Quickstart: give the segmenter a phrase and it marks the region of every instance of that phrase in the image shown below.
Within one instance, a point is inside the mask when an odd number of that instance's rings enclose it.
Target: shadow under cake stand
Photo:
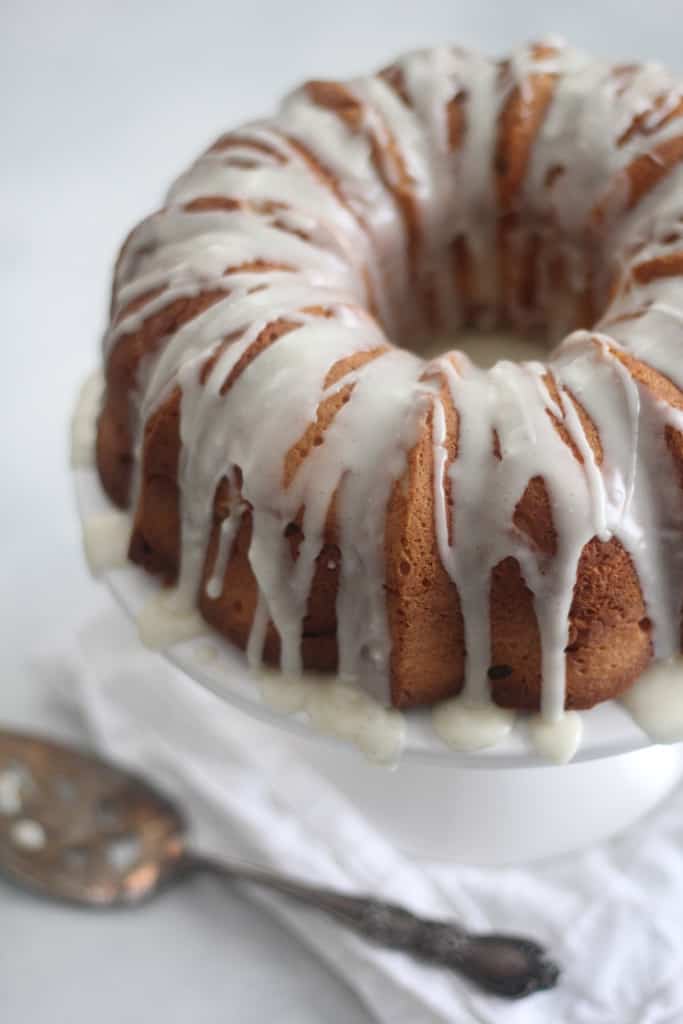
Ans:
[[[363,815],[400,849],[417,860],[496,865],[519,863],[574,851],[616,834],[647,813],[670,792],[683,773],[683,745],[654,745],[618,702],[609,701],[583,714],[583,739],[572,763],[556,766],[541,760],[529,743],[522,715],[508,737],[495,747],[470,754],[448,749],[434,732],[429,710],[406,714],[406,744],[398,764],[392,769],[373,763],[348,743],[315,731],[303,713],[285,716],[267,706],[242,652],[213,633],[209,637],[215,656],[207,660],[207,635],[177,644],[162,652],[186,676],[232,706],[243,737],[248,729],[253,745],[280,746],[315,767],[337,787]],[[148,601],[160,592],[159,583],[132,565],[103,572],[103,577],[126,614],[136,620]],[[74,471],[79,512],[83,526],[95,518],[112,514],[112,507],[102,491],[94,468],[79,468]]]

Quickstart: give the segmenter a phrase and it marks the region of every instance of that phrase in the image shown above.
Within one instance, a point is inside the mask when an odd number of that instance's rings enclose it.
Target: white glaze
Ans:
[[[571,761],[579,746],[583,729],[583,724],[580,714],[574,711],[563,712],[556,720],[548,720],[541,715],[532,716],[528,724],[529,736],[536,752],[544,759],[557,764],[565,764]]]
[[[94,462],[97,419],[101,405],[104,388],[104,377],[101,371],[95,371],[86,378],[81,388],[71,422],[71,436],[70,461],[73,468],[92,466]]]
[[[677,657],[665,661],[657,662],[650,666],[623,698],[623,702],[635,720],[653,741],[663,743],[683,741],[683,659]]]
[[[210,665],[216,662],[220,659],[221,652],[218,645],[210,641],[206,641],[195,646],[194,653],[198,663],[204,665]]]
[[[175,591],[165,590],[151,598],[143,608],[137,620],[139,636],[143,644],[153,650],[164,650],[178,643],[184,642],[207,632],[209,627],[196,609],[188,609],[183,605],[179,605]]]
[[[345,740],[355,746],[370,759],[379,763],[392,764],[399,759],[405,739],[405,718],[400,712],[386,708],[367,694],[331,678],[310,673],[297,677],[290,677],[274,672],[260,672],[257,677],[262,698],[271,709],[281,714],[291,714],[301,711],[305,712],[312,727],[318,732]]]
[[[91,517],[83,524],[83,540],[86,557],[90,570],[95,576],[108,570],[122,567],[126,565],[131,534],[131,521],[128,513],[111,510]]]
[[[219,598],[244,509],[252,509],[250,561],[260,591],[247,651],[254,667],[260,662],[269,621],[280,633],[282,669],[295,678],[301,671],[301,636],[316,559],[323,543],[331,500],[336,496],[341,576],[337,600],[339,671],[346,683],[372,685],[386,704],[391,646],[384,597],[384,528],[387,500],[431,406],[433,413],[434,513],[440,559],[458,589],[466,637],[465,703],[439,715],[440,728],[462,742],[457,724],[465,706],[490,707],[490,573],[505,558],[515,558],[533,596],[541,644],[543,722],[530,730],[539,745],[561,759],[579,735],[574,717],[564,714],[568,621],[579,560],[591,538],[620,541],[638,571],[657,658],[677,654],[683,582],[683,510],[665,430],[683,430],[683,415],[637,382],[619,357],[631,353],[682,388],[683,286],[675,276],[636,286],[631,268],[683,247],[667,236],[683,214],[683,172],[675,170],[630,211],[626,169],[634,159],[681,132],[679,119],[661,123],[680,101],[680,87],[653,64],[625,73],[561,45],[542,59],[526,46],[511,56],[503,73],[495,61],[448,46],[409,54],[398,61],[408,104],[379,76],[359,78],[345,86],[359,113],[352,127],[303,88],[286,98],[277,117],[240,128],[231,147],[208,151],[170,190],[165,208],[134,231],[116,271],[113,323],[104,342],[108,355],[167,303],[215,290],[220,300],[175,331],[141,367],[131,413],[138,466],[145,423],[176,386],[181,387],[181,569],[171,619],[193,624],[219,481],[231,481],[231,504],[205,593]],[[413,347],[430,328],[423,294],[430,288],[442,334],[458,329],[464,316],[450,270],[449,245],[459,235],[469,244],[480,321],[500,316],[494,166],[501,111],[515,90],[529,99],[531,75],[553,75],[555,89],[533,146],[519,198],[524,223],[507,238],[513,254],[521,253],[533,228],[548,253],[562,256],[568,278],[567,294],[560,297],[543,262],[531,310],[512,300],[509,312],[518,325],[539,321],[561,324],[589,278],[584,241],[596,208],[603,211],[602,229],[592,245],[597,261],[619,268],[621,277],[598,333],[574,332],[548,362],[559,398],[550,392],[543,363],[499,361],[483,370],[461,354],[433,359],[425,382],[425,361],[386,346],[382,327]],[[545,482],[557,540],[555,553],[541,553],[515,522],[516,508],[534,476]],[[285,487],[285,458],[315,420],[321,403],[346,387],[351,395]],[[221,386],[261,333],[280,318],[294,327],[251,361],[224,395]],[[456,146],[448,141],[447,103],[463,96],[464,131]],[[458,413],[458,458],[448,464],[445,400]],[[328,373],[339,361],[371,351],[375,357],[328,385]],[[595,423],[604,453],[598,464],[571,396]],[[186,205],[205,196],[240,202],[240,209],[188,211]],[[400,200],[405,172],[419,228],[410,253],[409,218]],[[303,541],[294,561],[284,531],[303,509]],[[202,366],[228,334],[235,336],[203,381]],[[160,292],[130,313],[128,303],[150,291]],[[372,298],[383,327],[363,310]],[[243,268],[258,261],[281,264],[278,269]],[[554,427],[561,422],[580,460]],[[643,128],[622,139],[639,116]],[[327,320],[311,314],[311,307],[325,307]],[[146,615],[154,635],[157,608]]]
[[[312,683],[302,675],[298,677],[289,677],[279,672],[261,670],[256,676],[263,701],[272,710],[280,714],[292,714],[305,709]]]
[[[472,751],[494,746],[503,740],[510,732],[515,720],[515,712],[487,702],[479,705],[468,704],[461,697],[441,702],[435,707],[432,715],[434,728],[439,737],[451,748],[461,751]]]

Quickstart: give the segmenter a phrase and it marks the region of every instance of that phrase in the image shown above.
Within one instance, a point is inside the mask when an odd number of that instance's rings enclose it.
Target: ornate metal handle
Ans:
[[[407,953],[422,961],[456,971],[467,977],[487,992],[506,998],[520,998],[554,986],[559,978],[559,968],[547,957],[543,948],[534,941],[518,936],[491,933],[482,935],[470,934],[454,922],[421,918],[397,905],[374,899],[344,894],[332,890],[310,886],[287,877],[198,858],[189,865],[193,868],[203,868],[238,881],[259,885],[287,896],[325,913],[371,942]]]

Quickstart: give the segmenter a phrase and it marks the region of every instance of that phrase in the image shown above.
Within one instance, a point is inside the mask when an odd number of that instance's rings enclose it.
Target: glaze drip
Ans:
[[[248,611],[224,628],[244,645],[254,667],[275,649],[284,673],[297,677],[308,662],[335,668],[345,683],[370,687],[384,703],[421,703],[416,665],[410,686],[401,677],[397,650],[404,584],[388,585],[387,564],[399,559],[414,509],[405,491],[424,438],[429,437],[428,529],[463,620],[464,678],[454,666],[439,695],[462,693],[446,732],[470,714],[484,722],[492,698],[509,701],[494,672],[497,622],[491,593],[502,566],[518,574],[533,615],[537,654],[512,651],[502,669],[516,680],[519,707],[537,708],[569,749],[578,733],[564,709],[602,699],[599,679],[575,697],[582,666],[573,657],[590,631],[580,611],[604,558],[622,556],[635,572],[643,610],[633,628],[639,643],[626,672],[633,679],[651,655],[668,659],[679,652],[683,587],[683,522],[680,495],[683,425],[683,166],[681,87],[659,66],[612,66],[551,40],[526,46],[501,63],[448,45],[405,55],[382,72],[346,83],[311,82],[286,97],[277,115],[225,135],[172,186],[163,208],[134,229],[115,270],[112,322],[103,343],[109,376],[99,434],[115,436],[117,470],[100,468],[111,494],[131,496],[135,525],[131,551],[176,579],[172,610],[186,631],[196,627],[195,612],[225,615],[238,565]],[[544,363],[500,361],[484,371],[457,350],[425,360],[426,340],[470,326],[498,324],[568,336]],[[166,487],[174,511],[168,535],[152,542],[157,487]],[[329,615],[318,611],[324,566],[335,575]],[[408,510],[390,548],[387,525],[403,500]],[[451,611],[442,628],[455,631],[457,615]]]

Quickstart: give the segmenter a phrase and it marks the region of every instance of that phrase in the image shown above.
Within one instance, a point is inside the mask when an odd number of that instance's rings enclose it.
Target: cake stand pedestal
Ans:
[[[393,770],[369,762],[357,751],[324,737],[302,735],[240,715],[240,733],[249,732],[250,743],[270,748],[275,745],[318,770],[395,846],[416,861],[498,866],[528,862],[580,850],[618,833],[652,810],[673,788],[683,774],[683,746],[648,746],[633,752],[559,766],[545,765],[467,768],[449,763],[448,754],[440,760],[405,756]]]
[[[303,715],[281,716],[265,706],[242,653],[215,635],[196,637],[163,652],[184,673],[233,706],[235,726],[243,737],[248,729],[256,749],[280,746],[318,769],[397,847],[418,860],[495,865],[518,863],[575,851],[612,836],[641,818],[668,794],[683,774],[683,745],[655,746],[619,704],[613,700],[583,714],[583,740],[573,763],[558,767],[543,762],[530,746],[522,716],[509,736],[494,749],[468,754],[451,751],[436,737],[427,711],[408,714],[405,750],[394,770],[374,764],[341,741],[315,733]],[[128,615],[136,619],[145,604],[159,593],[159,584],[131,565],[102,573],[105,580]],[[82,523],[113,513],[92,468],[75,470],[76,491]]]

